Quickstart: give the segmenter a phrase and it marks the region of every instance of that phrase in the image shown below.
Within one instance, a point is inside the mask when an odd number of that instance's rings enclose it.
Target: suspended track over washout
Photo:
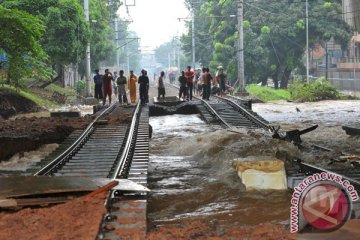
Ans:
[[[133,115],[128,121],[110,122],[106,117],[113,114],[118,105],[115,103],[100,112],[91,124],[83,131],[76,130],[62,143],[58,149],[27,172],[37,176],[41,175],[71,177],[86,177],[118,179],[127,179],[147,187],[149,152],[149,106],[142,106],[138,103],[134,108]],[[147,228],[146,221],[147,195],[146,191],[121,191],[116,189],[110,191],[106,203],[107,212],[99,229],[99,239],[119,239],[119,236],[125,236],[134,232],[140,233],[140,236],[145,236]],[[196,101],[191,101],[187,104],[196,105],[202,118],[208,123],[230,129],[240,128],[255,129],[262,129],[269,133],[274,133],[274,127],[251,109],[251,102],[232,96],[221,97],[212,95],[210,100],[204,100],[195,96]],[[293,165],[287,169],[288,187],[292,189],[307,176],[311,174],[329,170],[295,160]],[[335,173],[350,181],[360,191],[360,168],[355,167],[350,171],[346,169],[331,170]]]

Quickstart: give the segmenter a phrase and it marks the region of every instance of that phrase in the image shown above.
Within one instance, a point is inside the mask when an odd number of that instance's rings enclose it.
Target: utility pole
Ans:
[[[131,71],[130,70],[130,63],[129,56],[130,58],[129,54],[130,56],[128,45],[128,43],[126,43],[125,48],[126,48],[125,52],[126,50],[126,54],[127,66],[127,72]]]
[[[195,68],[195,26],[194,22],[195,18],[194,10],[194,6],[192,6],[192,65],[194,70]]]
[[[326,70],[325,75],[325,79],[328,80],[328,45],[326,41],[325,43],[325,64]]]
[[[308,0],[306,0],[306,75],[307,83],[309,83],[309,41],[308,24]]]
[[[88,40],[86,48],[86,61],[85,65],[86,69],[85,75],[86,83],[86,97],[90,97],[91,96],[90,81],[90,67],[91,69],[90,62],[90,44],[89,40]],[[89,23],[89,4],[88,0],[84,0],[84,9],[85,19],[87,23],[88,25]]]
[[[119,36],[118,32],[119,34],[118,25],[118,20],[117,15],[114,20],[115,24],[115,33],[116,49],[116,67],[119,68]]]
[[[240,92],[244,92],[245,91],[244,86],[244,57],[243,38],[243,0],[239,0],[238,3],[238,50],[237,48],[238,56],[238,74],[239,90]]]

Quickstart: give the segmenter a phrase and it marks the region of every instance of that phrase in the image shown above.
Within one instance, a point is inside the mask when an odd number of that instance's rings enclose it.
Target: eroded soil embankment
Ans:
[[[79,118],[38,118],[34,117],[32,118],[24,118],[12,120],[0,120],[0,161],[8,159],[14,154],[18,152],[35,150],[43,144],[56,143],[60,143],[72,132],[77,129],[84,129],[92,119],[91,117]]]
[[[10,117],[19,113],[24,113],[35,112],[39,110],[40,108],[33,102],[29,100],[6,89],[0,89],[0,119],[7,119]]]

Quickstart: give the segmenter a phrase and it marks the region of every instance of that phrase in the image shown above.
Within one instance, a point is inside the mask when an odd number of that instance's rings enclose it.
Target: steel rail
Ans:
[[[225,98],[217,96],[212,96],[222,100],[227,101],[236,106],[244,115],[244,116],[250,118],[248,119],[254,122],[266,130],[273,132],[273,127],[262,121],[257,118],[243,107],[237,103],[232,100]]]
[[[305,163],[299,162],[301,163],[298,163],[300,167],[300,171],[306,174],[307,175],[309,175],[310,171],[312,173],[326,172],[333,173],[342,177],[342,179],[346,179],[354,185],[356,185],[359,189],[360,187],[360,181],[357,180],[346,176],[333,171],[316,166],[311,164]]]
[[[216,109],[212,108],[210,104],[204,100],[200,98],[196,97],[193,96],[193,97],[198,99],[202,101],[202,103],[206,105],[219,120],[228,128],[232,129],[234,127],[232,126],[225,121],[215,110]]]
[[[141,112],[140,109],[141,109],[140,105],[140,101],[138,101],[136,108],[134,112],[133,118],[130,126],[129,131],[125,145],[121,155],[119,159],[117,167],[113,174],[112,178],[115,179],[122,173],[125,167],[127,157],[128,157],[130,151],[136,125],[138,122],[139,117]]]
[[[88,126],[73,144],[70,146],[57,157],[49,163],[34,174],[33,173],[34,176],[50,174],[53,169],[60,165],[69,158],[69,157],[74,151],[79,149],[80,148],[82,143],[86,140],[93,131],[94,129],[94,125],[97,120],[104,115],[107,114],[112,111],[115,107],[115,102],[112,104],[98,115]]]
[[[252,115],[252,114],[243,107],[237,103],[229,99],[213,95],[212,97],[218,98],[228,102],[236,106],[241,111],[243,115],[249,119],[249,120],[254,122],[261,127],[266,130],[270,132],[274,132],[274,128],[271,126]],[[208,107],[217,118],[228,128],[235,128],[229,124],[212,108],[210,104],[201,98],[194,96],[192,97],[195,98],[199,100]],[[178,86],[172,85],[174,84],[166,83],[169,85],[178,89]]]
[[[199,100],[210,109],[213,114],[228,128],[234,128],[226,122],[211,106],[210,104],[201,98],[194,96],[192,97],[195,98]],[[169,85],[175,88],[179,89],[179,87],[173,84],[167,83]]]

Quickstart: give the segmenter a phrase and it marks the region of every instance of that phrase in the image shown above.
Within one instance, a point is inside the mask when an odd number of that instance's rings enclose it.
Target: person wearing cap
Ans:
[[[185,76],[187,79],[187,99],[190,100],[188,99],[192,100],[193,92],[192,94],[193,88],[193,80],[195,75],[194,71],[191,70],[191,66],[188,66],[186,71],[185,72]]]
[[[129,89],[130,93],[130,99],[131,103],[135,103],[136,101],[136,97],[137,81],[138,81],[137,77],[134,73],[133,70],[130,70],[130,75],[128,77],[127,85],[127,89]]]

